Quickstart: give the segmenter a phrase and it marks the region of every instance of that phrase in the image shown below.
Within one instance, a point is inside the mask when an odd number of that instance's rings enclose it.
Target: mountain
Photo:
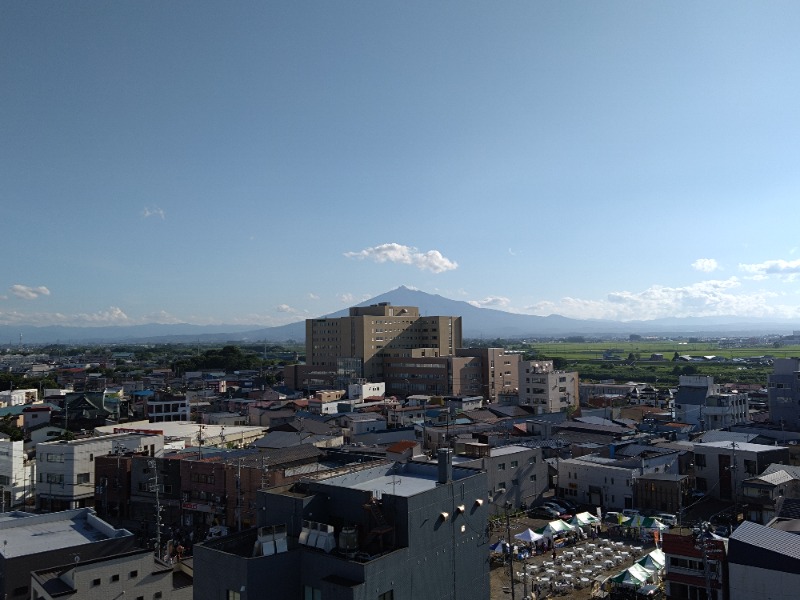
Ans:
[[[557,315],[539,316],[518,314],[494,309],[476,307],[464,301],[454,300],[402,286],[358,304],[362,307],[386,301],[397,306],[418,306],[421,315],[443,315],[462,316],[463,338],[473,339],[562,337],[566,336],[623,337],[633,334],[662,336],[725,335],[748,336],[770,334],[787,335],[800,328],[799,323],[729,317],[708,317],[668,318],[645,321],[578,320]],[[301,342],[305,339],[305,322],[301,321],[277,327],[261,328],[228,325],[202,326],[186,324],[92,327],[66,327],[0,326],[0,343],[7,340],[12,348],[16,345],[21,334],[25,343],[165,343],[284,342],[290,340]],[[348,315],[348,308],[321,317],[339,317]]]

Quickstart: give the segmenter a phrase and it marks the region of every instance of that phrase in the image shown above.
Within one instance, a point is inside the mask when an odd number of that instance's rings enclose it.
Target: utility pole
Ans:
[[[148,465],[153,471],[154,475],[151,481],[153,481],[152,488],[155,492],[156,510],[156,549],[155,553],[157,558],[161,561],[161,530],[162,526],[160,498],[159,493],[158,470],[158,466],[156,460],[149,460]]]
[[[506,526],[507,532],[508,556],[508,560],[511,584],[511,596],[512,600],[515,600],[514,573],[513,562],[513,547],[511,544],[510,515],[511,502],[506,502],[505,506]]]

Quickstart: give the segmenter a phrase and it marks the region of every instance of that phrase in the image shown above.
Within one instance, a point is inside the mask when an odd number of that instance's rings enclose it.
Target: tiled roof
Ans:
[[[752,478],[749,480],[758,480],[771,485],[779,485],[786,482],[794,480],[796,478],[784,470],[780,470],[771,473]]]
[[[772,463],[762,472],[761,476],[762,476],[780,471],[784,471],[790,475],[795,479],[800,479],[800,467],[789,465],[785,465],[777,463]]]

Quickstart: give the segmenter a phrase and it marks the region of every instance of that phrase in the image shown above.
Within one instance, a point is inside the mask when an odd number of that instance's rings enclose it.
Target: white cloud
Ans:
[[[80,313],[66,314],[58,312],[48,313],[50,312],[35,313],[12,311],[0,312],[0,324],[6,325],[27,324],[38,326],[57,325],[84,326],[109,325],[132,325],[136,323],[131,319],[118,307],[108,307],[110,308],[93,313]]]
[[[378,263],[388,262],[413,265],[422,270],[428,270],[434,273],[438,273],[456,269],[459,264],[446,258],[437,250],[430,250],[426,252],[421,252],[416,248],[395,243],[388,243],[366,248],[357,252],[347,252],[343,255],[348,258],[362,259],[370,259]]]
[[[710,273],[718,269],[719,266],[716,260],[712,258],[699,258],[690,265],[698,271]]]
[[[750,274],[750,278],[757,280],[762,280],[774,276],[789,281],[794,281],[800,273],[800,259],[791,260],[776,259],[753,264],[739,263],[739,269],[744,272]]]
[[[142,214],[143,218],[156,217],[160,218],[161,220],[165,220],[165,211],[157,206],[150,207],[144,207]]]
[[[338,297],[341,303],[350,303],[354,302],[355,298],[353,294],[349,293],[343,293],[345,294],[340,294]]]
[[[283,313],[293,313],[298,312],[288,304],[281,304],[276,307],[276,311]]]
[[[778,297],[776,293],[761,291],[746,293],[740,292],[741,282],[736,276],[725,280],[709,280],[683,287],[669,287],[656,285],[640,292],[623,291],[610,293],[605,300],[590,300],[566,297],[556,302],[547,301],[526,307],[526,311],[538,315],[558,314],[569,317],[623,320],[646,320],[666,317],[739,316],[788,318],[797,317],[799,312],[797,307],[784,305],[768,305],[769,300]]]
[[[309,292],[308,297],[310,300],[319,300],[320,298],[320,296],[314,293],[310,293]]]
[[[179,318],[164,310],[154,312],[144,315],[141,320],[142,323],[173,324],[187,322]]]
[[[510,301],[508,298],[499,296],[490,296],[482,300],[476,300],[468,301],[468,303],[476,307],[483,308],[489,307],[498,308],[509,307]]]
[[[42,295],[50,295],[50,292],[48,288],[44,286],[32,287],[15,283],[10,289],[12,293],[18,297],[29,300],[35,299]]]

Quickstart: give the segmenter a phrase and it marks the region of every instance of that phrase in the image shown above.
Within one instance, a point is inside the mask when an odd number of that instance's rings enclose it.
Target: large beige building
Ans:
[[[457,357],[475,357],[481,359],[483,371],[482,376],[482,388],[480,393],[491,402],[495,402],[499,393],[515,393],[519,386],[519,366],[521,359],[521,355],[516,353],[508,353],[502,348],[459,348],[456,352]]]
[[[348,317],[312,319],[306,320],[306,363],[313,369],[337,372],[341,377],[364,378],[370,381],[384,381],[384,358],[395,354],[399,351],[408,351],[410,359],[411,350],[430,349],[432,356],[452,356],[462,343],[462,326],[461,317],[447,316],[420,316],[418,308],[409,306],[393,306],[387,302],[365,307],[350,307]]]
[[[553,361],[542,361],[532,360],[519,362],[519,404],[533,406],[538,414],[566,411],[570,407],[578,406],[579,398],[579,373],[554,370]]]

